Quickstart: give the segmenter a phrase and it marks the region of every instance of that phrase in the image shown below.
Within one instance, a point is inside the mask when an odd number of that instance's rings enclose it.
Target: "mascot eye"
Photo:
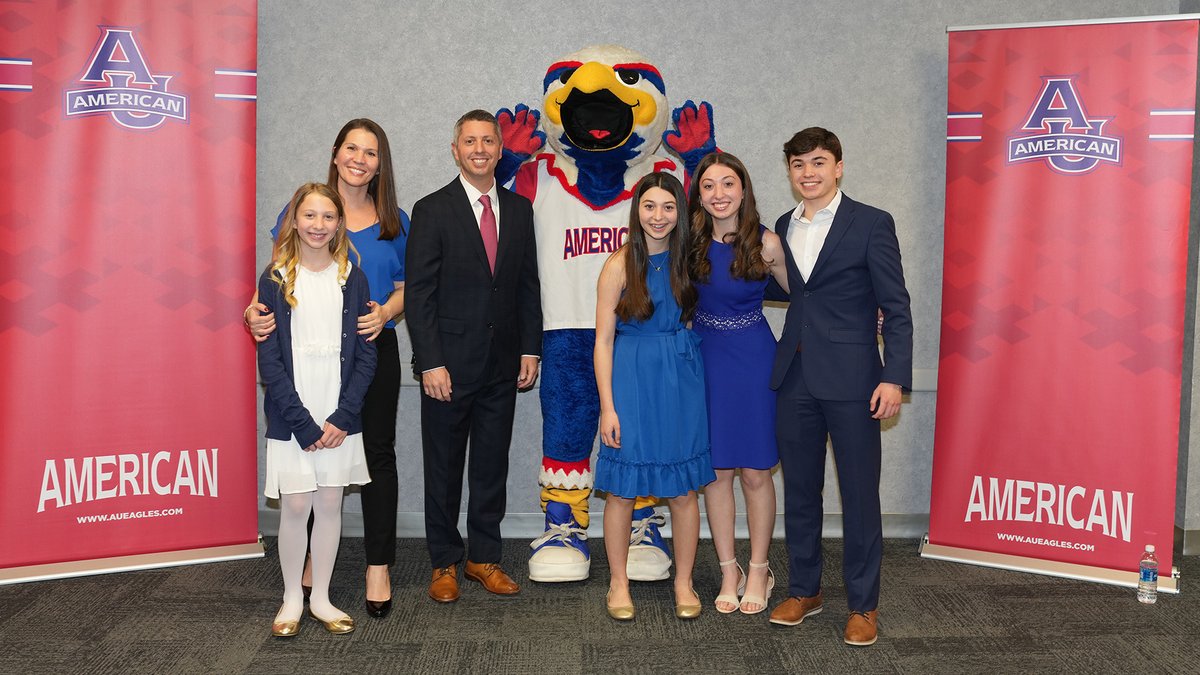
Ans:
[[[559,77],[559,81],[564,84],[573,76],[577,69],[572,68],[570,69],[564,69]]]
[[[618,69],[617,74],[624,83],[628,85],[634,85],[641,79],[641,75],[636,70],[626,69]]]

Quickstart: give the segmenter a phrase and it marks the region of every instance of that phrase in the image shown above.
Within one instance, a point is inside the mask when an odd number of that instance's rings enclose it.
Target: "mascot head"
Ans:
[[[542,122],[549,143],[556,153],[570,158],[580,165],[604,164],[612,171],[619,164],[629,168],[657,151],[669,118],[664,82],[658,70],[641,55],[624,47],[613,45],[588,46],[549,66],[544,81],[544,114]]]

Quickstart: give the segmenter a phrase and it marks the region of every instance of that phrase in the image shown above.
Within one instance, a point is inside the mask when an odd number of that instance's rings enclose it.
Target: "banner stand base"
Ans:
[[[0,569],[0,585],[30,582],[110,573],[134,571],[158,568],[265,557],[261,533],[256,541],[251,543],[133,555],[6,568]]]
[[[1009,570],[1136,588],[1138,581],[1138,572],[1118,570],[1060,562],[932,544],[926,534],[922,540],[920,550],[921,557]],[[1180,592],[1179,580],[1180,574],[1177,567],[1173,567],[1170,575],[1159,574],[1158,591],[1176,594]]]

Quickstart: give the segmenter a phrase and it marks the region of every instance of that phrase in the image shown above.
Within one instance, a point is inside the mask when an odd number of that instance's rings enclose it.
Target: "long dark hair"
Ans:
[[[386,133],[376,122],[367,118],[357,118],[349,121],[339,131],[332,149],[327,184],[336,190],[338,185],[338,172],[334,161],[349,132],[358,129],[366,131],[376,136],[379,147],[379,170],[367,185],[367,192],[373,199],[380,226],[379,240],[394,240],[403,230],[398,211],[398,204],[389,142]]]
[[[649,257],[645,235],[640,221],[640,199],[649,189],[657,187],[674,196],[677,208],[677,222],[668,239],[670,281],[673,294],[682,311],[681,322],[690,320],[697,304],[698,294],[688,274],[689,231],[685,195],[682,184],[672,175],[662,172],[654,172],[643,177],[634,188],[630,211],[628,240],[623,247],[625,251],[625,290],[616,308],[617,315],[623,321],[650,319],[655,310],[646,281]]]
[[[734,254],[730,267],[730,273],[733,278],[758,281],[766,278],[769,268],[762,256],[762,238],[760,234],[760,219],[749,174],[744,165],[736,156],[725,152],[717,151],[703,157],[694,172],[689,198],[692,241],[690,265],[693,278],[699,281],[707,281],[711,273],[711,265],[707,255],[714,228],[712,216],[702,206],[700,200],[700,186],[704,173],[715,164],[729,167],[741,182],[743,193],[742,202],[737,214],[737,227],[734,233],[725,236],[724,242],[732,246]]]

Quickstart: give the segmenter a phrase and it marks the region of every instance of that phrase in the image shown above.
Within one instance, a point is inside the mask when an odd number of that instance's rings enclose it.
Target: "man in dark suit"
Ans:
[[[488,591],[503,595],[517,594],[519,587],[500,567],[501,549],[500,523],[505,513],[508,460],[517,389],[532,387],[538,372],[542,321],[531,203],[497,185],[493,174],[503,146],[499,126],[492,114],[475,109],[458,120],[451,149],[461,174],[448,185],[418,201],[413,208],[406,258],[407,323],[423,390],[421,410],[427,544],[434,570],[428,595],[438,602],[454,602],[459,596],[457,566],[467,552],[457,527],[465,463],[469,490],[467,525],[470,553],[464,568],[464,577],[480,582]]]
[[[880,421],[894,416],[900,408],[902,391],[912,385],[912,322],[893,219],[888,213],[848,198],[837,187],[843,171],[841,143],[834,133],[815,127],[799,132],[783,146],[792,185],[803,201],[779,218],[774,229],[783,242],[790,287],[790,304],[775,359],[771,385],[777,391],[777,435],[784,481],[786,538],[789,554],[789,598],[772,612],[771,623],[793,626],[822,611],[821,578],[822,500],[827,436],[832,444],[842,498],[845,551],[843,574],[850,614],[844,635],[845,643],[864,647],[876,641],[882,544],[879,490],[881,459]],[[876,332],[878,312],[883,311],[884,358],[881,363]]]

